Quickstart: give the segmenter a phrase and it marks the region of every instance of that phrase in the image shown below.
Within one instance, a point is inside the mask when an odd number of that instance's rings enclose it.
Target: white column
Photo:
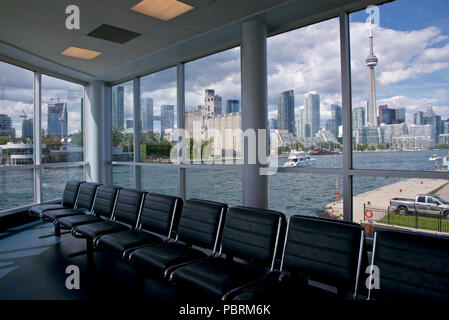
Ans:
[[[351,81],[350,58],[349,27],[349,18],[347,13],[342,13],[340,16],[340,39],[341,61],[341,77],[342,99],[342,114],[343,136],[343,215],[345,221],[352,221],[352,176],[348,173],[352,168],[352,123],[351,110],[352,106],[351,95]]]
[[[133,78],[133,118],[134,140],[134,167],[135,187],[137,190],[141,190],[141,167],[136,165],[136,163],[141,161],[140,138],[141,127],[140,126],[141,119],[140,98],[140,78]]]
[[[34,72],[34,116],[33,131],[34,164],[37,165],[41,165],[42,154],[41,143],[41,95],[42,90],[41,85],[41,72]],[[41,203],[42,201],[41,178],[42,168],[34,168],[34,199],[36,203]]]
[[[178,63],[177,68],[177,129],[185,129],[185,86],[184,63]],[[178,167],[178,195],[184,199],[186,199],[186,175],[185,168]],[[184,143],[184,141],[181,141],[181,137],[178,137],[178,143]],[[180,159],[184,160],[184,154],[181,154],[182,158]]]
[[[87,138],[85,142],[87,146],[86,150],[87,154],[86,158],[88,162],[87,169],[86,180],[106,184],[111,184],[112,178],[112,169],[110,165],[111,155],[111,128],[112,124],[111,115],[111,88],[107,86],[105,82],[99,81],[91,81],[86,88],[86,99],[85,103],[86,123],[85,125]]]
[[[263,23],[256,21],[251,21],[244,24],[242,30],[241,57],[241,75],[242,97],[242,127],[243,131],[250,129],[256,130],[256,137],[258,129],[267,129],[268,114],[267,105],[267,86],[266,27]],[[261,166],[258,159],[256,164],[252,164],[248,163],[248,147],[244,140],[244,147],[243,191],[243,204],[250,207],[269,208],[268,180],[268,176],[259,174]]]

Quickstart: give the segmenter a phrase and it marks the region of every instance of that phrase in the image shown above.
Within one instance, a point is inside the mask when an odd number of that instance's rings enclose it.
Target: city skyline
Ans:
[[[404,5],[393,3],[380,7],[381,20],[380,27],[375,29],[375,52],[381,62],[376,68],[376,81],[377,105],[387,104],[391,108],[405,107],[407,123],[412,123],[413,113],[431,103],[435,110],[445,118],[449,116],[449,104],[447,75],[449,54],[449,26],[442,12],[438,10],[438,5],[434,8],[428,6],[419,13],[427,19],[412,20],[399,12],[412,10]],[[341,105],[339,39],[337,18],[327,21],[275,36],[267,39],[268,55],[268,99],[269,119],[277,112],[277,100],[280,92],[290,89],[295,89],[295,114],[303,104],[303,94],[314,89],[321,95],[321,128],[331,116],[330,104]],[[240,100],[240,48],[235,48],[214,55],[190,62],[186,64],[186,106],[195,106],[201,103],[203,87],[213,87],[220,91],[222,96]],[[25,110],[31,117],[32,113],[32,73],[14,66],[0,63],[0,74],[9,74],[8,78],[0,77],[0,113],[10,113],[16,130],[16,135],[20,137],[21,127],[20,111]],[[352,76],[353,109],[367,103],[368,97],[369,78],[365,61],[368,52],[367,43],[368,29],[364,22],[367,16],[364,10],[350,15],[350,30],[352,65]],[[141,81],[142,98],[148,94],[161,104],[173,104],[176,100],[176,68],[170,68],[161,72],[143,77]],[[47,89],[43,91],[42,99],[44,106],[52,96],[65,96],[65,88],[77,90],[80,86],[43,75],[43,83]],[[80,117],[80,112],[71,112],[72,107],[69,102],[69,116],[72,124]],[[411,1],[411,7],[416,6],[421,7],[418,1]],[[125,102],[130,101],[130,94],[125,93]],[[274,48],[283,47],[282,54]],[[69,133],[75,129],[69,127]],[[17,110],[14,115],[10,110]]]

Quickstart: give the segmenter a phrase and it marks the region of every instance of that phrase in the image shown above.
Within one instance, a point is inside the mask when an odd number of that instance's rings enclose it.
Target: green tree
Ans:
[[[83,146],[83,133],[82,131],[78,131],[72,135],[71,140],[72,144],[79,147]]]
[[[442,143],[435,145],[434,149],[449,149],[449,144],[447,143]]]

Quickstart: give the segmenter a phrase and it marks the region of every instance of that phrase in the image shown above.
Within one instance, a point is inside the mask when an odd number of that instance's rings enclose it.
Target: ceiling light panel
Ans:
[[[102,52],[91,50],[75,47],[71,46],[65,50],[61,53],[62,55],[86,60],[91,60],[97,57],[102,54]]]
[[[147,15],[154,17],[161,20],[166,21],[173,19],[193,9],[193,7],[182,2],[175,0],[143,0],[131,8],[131,10]]]

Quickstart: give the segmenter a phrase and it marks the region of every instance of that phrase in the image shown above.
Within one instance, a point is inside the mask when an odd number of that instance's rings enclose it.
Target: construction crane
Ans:
[[[24,109],[23,111],[22,109],[23,115],[19,115],[19,117],[24,119],[25,121],[28,117],[26,113]]]

